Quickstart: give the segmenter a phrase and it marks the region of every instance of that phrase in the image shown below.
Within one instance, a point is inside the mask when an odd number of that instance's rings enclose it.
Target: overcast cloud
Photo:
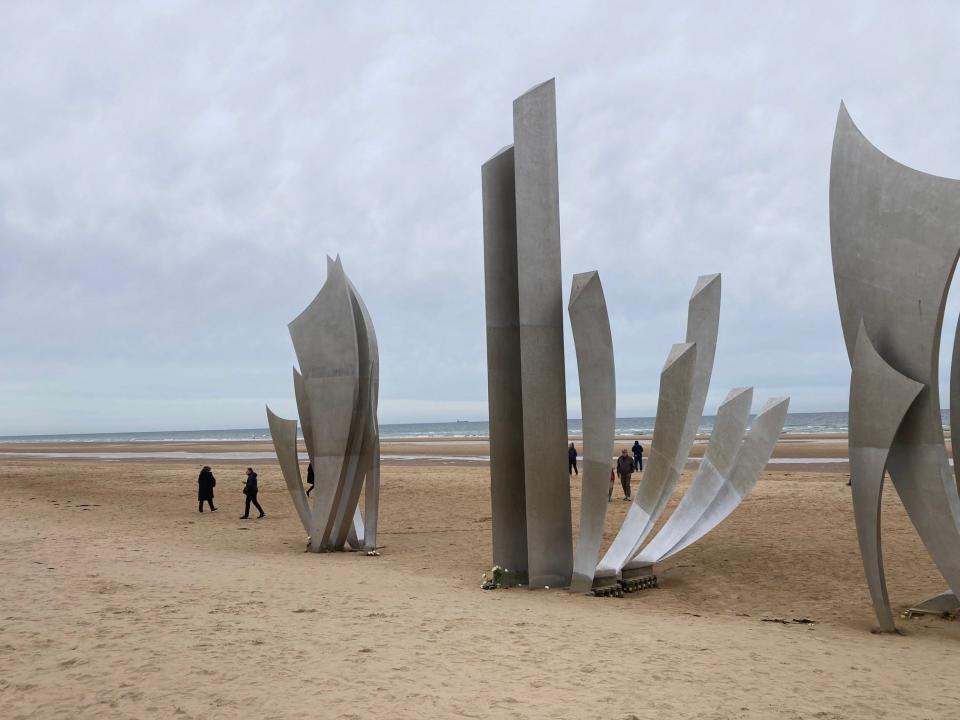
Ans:
[[[841,98],[867,137],[895,159],[930,173],[960,177],[960,8],[954,3],[754,3],[399,3],[4,3],[0,23],[0,434],[263,427],[263,403],[294,415],[290,369],[295,359],[286,326],[324,283],[326,254],[338,253],[373,314],[381,345],[381,422],[486,419],[480,164],[511,139],[511,100],[542,79],[557,78],[564,293],[574,272],[599,269],[611,311],[618,376],[618,416],[654,414],[659,370],[672,343],[683,340],[686,302],[699,273],[723,272],[721,330],[708,413],[733,385],[755,385],[757,398],[790,393],[793,411],[845,410],[848,372],[837,313],[829,251],[827,188],[833,128]],[[580,415],[573,347],[568,339],[567,370],[571,417]]]

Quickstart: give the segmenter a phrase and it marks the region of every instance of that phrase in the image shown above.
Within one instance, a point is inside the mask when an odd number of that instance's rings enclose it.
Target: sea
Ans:
[[[270,440],[269,428],[246,428],[240,429],[186,430],[74,434],[61,434],[18,436],[0,436],[0,442],[75,443],[169,442],[212,441],[222,442],[260,440]],[[450,422],[381,424],[380,429],[381,439],[458,439],[487,437],[490,428],[486,421],[457,420]],[[785,434],[815,434],[846,433],[848,428],[848,417],[846,412],[825,412],[821,413],[789,413],[783,429]],[[654,417],[628,417],[616,419],[616,433],[619,437],[653,433]],[[569,435],[576,436],[583,434],[580,419],[571,419],[568,423]],[[700,434],[712,431],[714,416],[704,416],[699,429]],[[949,411],[943,410],[942,417],[945,429],[949,429]]]

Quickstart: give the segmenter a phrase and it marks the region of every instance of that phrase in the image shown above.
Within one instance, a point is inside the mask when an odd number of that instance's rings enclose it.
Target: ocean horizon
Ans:
[[[76,442],[190,442],[215,441],[219,442],[269,440],[271,436],[268,428],[186,430],[18,435],[0,436],[0,442],[55,442],[59,443]],[[381,439],[465,439],[486,437],[489,433],[489,422],[457,420],[450,422],[418,423],[385,423],[380,425]],[[784,434],[821,434],[844,433],[848,431],[848,416],[846,412],[788,413],[783,430]],[[654,417],[628,417],[616,419],[615,431],[618,436],[649,434],[654,430]],[[710,433],[713,426],[714,416],[704,416],[699,427],[699,433]],[[568,421],[569,435],[582,435],[581,419],[572,419]],[[949,410],[942,410],[943,429],[949,429]]]

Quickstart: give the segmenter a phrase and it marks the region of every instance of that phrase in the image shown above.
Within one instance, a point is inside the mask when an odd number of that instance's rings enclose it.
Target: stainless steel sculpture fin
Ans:
[[[890,449],[906,414],[924,386],[908,378],[890,367],[876,351],[861,322],[852,358],[849,411],[849,450],[850,474],[857,534],[866,578],[881,630],[894,632],[895,626],[889,602],[882,559],[880,514],[882,490]]]
[[[598,574],[618,573],[628,564],[640,548],[665,508],[685,465],[701,419],[711,377],[718,333],[721,287],[720,274],[700,276],[693,292],[688,307],[687,343],[696,346],[695,361],[690,376],[683,380],[687,388],[664,387],[662,375],[655,430],[648,466],[643,475],[626,518],[617,536],[598,567]],[[661,407],[671,428],[661,431]]]
[[[300,471],[297,447],[297,420],[288,420],[275,415],[268,406],[266,409],[269,427],[283,476],[293,501],[294,506],[303,525],[305,532],[309,535],[312,531],[312,519]]]
[[[335,260],[328,258],[328,276],[317,297],[288,325],[301,370],[294,369],[294,389],[307,452],[314,469],[315,485],[311,506],[303,489],[296,447],[296,421],[282,420],[268,410],[268,420],[280,464],[294,503],[310,538],[308,550],[319,552],[364,548],[375,550],[379,486],[379,439],[377,425],[379,358],[377,342],[369,312],[344,270],[339,255]],[[366,482],[366,521],[359,510],[359,496]]]
[[[677,463],[689,406],[697,360],[697,346],[692,343],[681,343],[673,346],[661,373],[660,388],[653,438],[644,475],[619,531],[597,567],[594,578],[614,577],[633,556],[652,526],[651,517],[659,511],[662,489],[666,484],[674,485],[683,465],[678,470]]]
[[[512,145],[501,150],[482,166],[484,262],[491,491],[493,564],[509,570],[522,578],[527,574],[526,492],[524,466],[523,415],[519,314],[514,153]]]
[[[690,486],[671,516],[657,534],[637,557],[637,561],[653,564],[673,554],[711,505],[732,471],[747,425],[753,394],[752,388],[738,388],[731,391],[719,406],[708,446],[697,472]]]
[[[919,172],[890,159],[867,141],[841,104],[836,127],[830,169],[830,222],[832,255],[839,311],[851,368],[849,445],[855,512],[866,574],[881,629],[893,630],[893,620],[885,589],[879,538],[879,505],[885,467],[910,518],[935,564],[955,594],[960,590],[960,493],[946,453],[939,402],[938,355],[946,297],[960,251],[960,182]]]
[[[568,307],[575,345],[579,377],[583,434],[582,455],[580,522],[570,590],[584,593],[591,589],[601,543],[607,506],[610,459],[613,453],[616,410],[616,390],[613,348],[607,308],[598,272],[588,272],[574,275]]]

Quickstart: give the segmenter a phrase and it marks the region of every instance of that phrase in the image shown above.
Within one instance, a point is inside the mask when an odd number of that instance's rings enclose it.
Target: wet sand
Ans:
[[[128,460],[127,455],[145,453],[188,453],[190,458],[155,458],[161,460],[203,464],[203,457],[213,457],[219,462],[240,464],[250,462],[250,458],[236,458],[228,456],[241,453],[254,453],[260,456],[251,460],[262,461],[272,459],[274,451],[271,441],[206,442],[31,443],[0,443],[0,460],[14,453],[25,456],[44,454],[56,456],[67,453],[73,455],[91,454],[91,459],[102,453],[123,455],[122,460]],[[489,459],[489,444],[486,438],[457,439],[389,439],[382,442],[381,451],[384,462],[435,463],[449,464],[455,458],[466,458],[472,461],[483,461]],[[795,459],[809,471],[846,472],[847,446],[845,436],[801,435],[787,435],[782,438],[774,452],[774,457],[780,461]],[[638,438],[648,452],[651,438],[647,436],[617,438],[616,448],[629,447]],[[702,436],[694,443],[690,454],[692,458],[701,458],[706,448],[708,439]],[[828,460],[843,460],[842,464],[833,462],[818,464],[810,462],[821,458]],[[580,447],[580,437],[569,438]],[[46,459],[84,459],[51,457]],[[306,451],[301,442],[300,452]]]

